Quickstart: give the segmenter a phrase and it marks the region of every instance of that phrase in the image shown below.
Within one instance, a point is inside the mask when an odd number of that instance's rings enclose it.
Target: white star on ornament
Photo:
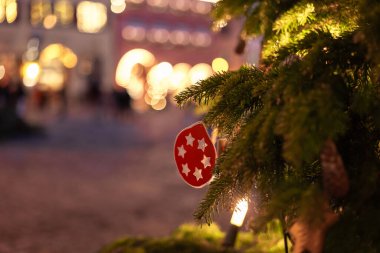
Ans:
[[[195,168],[195,172],[192,174],[196,177],[197,181],[198,181],[203,178],[202,175],[202,170],[198,169],[199,168]]]
[[[198,149],[202,150],[204,153],[204,151],[207,146],[206,142],[205,141],[203,137],[202,139],[198,141]]]
[[[194,140],[195,140],[191,134],[190,132],[189,135],[185,136],[187,143],[187,145],[193,146],[193,144]]]
[[[180,157],[184,158],[186,151],[183,145],[179,147],[178,148],[178,156],[182,156]]]
[[[189,169],[187,164],[183,164],[182,167],[182,173],[184,173],[187,177],[188,175],[188,174],[190,171],[190,169]]]
[[[210,161],[210,157],[208,157],[204,155],[202,161],[201,162],[204,166],[204,168],[210,167],[211,166]]]

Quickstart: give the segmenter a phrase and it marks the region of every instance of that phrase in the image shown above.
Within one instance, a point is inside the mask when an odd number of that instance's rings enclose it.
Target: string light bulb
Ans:
[[[242,199],[237,202],[237,203],[230,221],[231,225],[224,240],[223,245],[226,248],[233,248],[235,244],[238,232],[241,226],[243,225],[246,214],[248,210],[248,200],[246,199]]]

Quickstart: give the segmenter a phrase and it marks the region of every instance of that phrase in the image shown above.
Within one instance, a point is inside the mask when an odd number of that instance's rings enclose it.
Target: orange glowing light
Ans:
[[[129,51],[125,54],[123,56],[120,60],[117,67],[116,72],[115,80],[117,84],[123,87],[128,87],[128,85],[131,79],[132,75],[132,70],[136,64],[140,64],[145,67],[150,67],[154,64],[155,60],[155,58],[153,54],[148,51],[144,49],[137,48]]]
[[[89,33],[97,33],[101,31],[105,26],[107,22],[107,7],[103,4],[99,2],[81,1],[77,7],[77,27],[80,32]]]

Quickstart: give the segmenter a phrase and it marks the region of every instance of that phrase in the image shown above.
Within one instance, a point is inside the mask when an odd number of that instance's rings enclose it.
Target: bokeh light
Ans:
[[[168,6],[169,2],[169,0],[147,0],[148,5],[159,8],[164,8]]]
[[[64,67],[63,69],[62,63],[57,60],[53,60],[50,64],[45,66],[41,66],[41,72],[39,80],[39,85],[43,88],[48,88],[49,90],[56,91],[62,90],[64,86],[65,78]]]
[[[173,68],[171,64],[167,62],[162,62],[152,67],[147,76],[147,82],[152,86],[156,87],[160,86],[164,86],[167,87],[168,79],[173,71]]]
[[[219,57],[217,58],[215,58],[212,62],[212,68],[215,72],[219,72],[228,71],[229,67],[228,61],[223,58]]]
[[[203,15],[208,14],[211,10],[212,7],[210,3],[199,1],[193,1],[191,6],[191,10],[196,13],[203,14]]]
[[[182,90],[190,84],[189,73],[191,67],[189,64],[185,63],[179,63],[173,66],[173,71],[170,77],[169,84],[170,84],[169,89],[173,91]]]
[[[31,0],[30,17],[31,24],[35,26],[37,25],[41,25],[43,22],[45,17],[52,14],[51,4],[50,1],[46,0]]]
[[[164,98],[161,99],[157,101],[158,102],[151,105],[154,110],[162,110],[166,107],[167,103],[166,99]]]
[[[189,44],[190,40],[190,36],[189,32],[182,30],[175,30],[170,33],[170,42],[175,45],[185,45]]]
[[[24,63],[21,70],[22,72],[23,81],[24,85],[28,87],[32,87],[36,85],[37,84],[41,69],[40,68],[39,64],[35,62],[28,62]]]
[[[190,7],[190,1],[186,0],[171,0],[169,4],[171,8],[176,10],[183,11],[187,11]]]
[[[42,51],[40,55],[40,64],[43,65],[49,65],[52,60],[58,59],[65,67],[70,69],[75,67],[77,63],[77,57],[75,53],[69,48],[57,43],[58,44],[52,44],[48,46],[43,50]]]
[[[165,97],[168,95],[169,81],[170,77],[173,71],[173,68],[171,64],[167,62],[162,62],[152,67],[147,76],[147,80],[148,86],[147,94],[150,98],[145,98],[145,101],[152,106],[153,109],[158,110],[163,110],[166,106],[166,101]]]
[[[43,24],[44,28],[49,29],[51,29],[56,25],[57,21],[57,16],[54,15],[54,14],[51,14],[47,15],[44,19]]]
[[[57,17],[57,19],[60,24],[61,25],[66,26],[72,23],[74,19],[74,7],[72,2],[68,0],[56,0],[54,4],[54,15],[58,16]]]
[[[140,64],[145,67],[150,67],[154,64],[155,60],[155,59],[154,55],[147,50],[138,48],[137,49],[133,49],[129,51],[125,54],[123,56],[120,60],[117,67],[115,80],[117,84],[123,87],[127,88],[130,81],[132,75],[132,71],[133,67],[137,64]]]
[[[77,57],[75,53],[69,48],[57,43],[58,44],[51,44],[41,51],[38,63],[29,61],[23,64],[22,70],[23,82],[25,86],[30,87],[34,87],[38,82],[38,87],[41,89],[47,89],[55,91],[61,90],[64,86],[66,77],[66,70],[65,68],[69,69],[74,68],[77,64]]]
[[[4,65],[0,65],[0,80],[4,78],[5,74],[5,69]]]
[[[83,1],[78,4],[77,9],[77,27],[80,32],[89,33],[97,33],[101,31],[105,26],[107,22],[107,8],[104,4],[97,2]]]
[[[174,96],[185,89],[201,80],[208,78],[216,71],[224,71],[228,70],[228,62],[224,59],[219,57],[215,59],[213,64],[215,71],[214,71],[210,64],[204,63],[200,63],[193,66],[184,62],[173,65],[168,62],[161,62],[157,63],[154,55],[145,49],[137,48],[129,51],[123,55],[118,64],[115,77],[116,83],[120,86],[125,88],[133,100],[132,107],[138,106],[139,110],[147,110],[146,106],[150,106],[153,110],[163,110],[167,105],[168,101],[174,103]]]
[[[13,23],[16,19],[18,15],[18,8],[16,0],[9,0],[4,2],[6,2],[6,11],[5,11],[7,23]]]
[[[212,41],[211,36],[207,33],[209,32],[198,31],[193,33],[190,39],[192,44],[195,46],[202,47],[206,47],[210,45]]]
[[[199,81],[207,78],[213,74],[213,71],[210,65],[205,63],[201,63],[194,65],[191,69],[189,73],[190,77],[190,80],[192,84],[196,84]]]
[[[110,8],[113,13],[118,14],[122,13],[126,8],[126,5],[125,0],[111,0],[111,6]]]
[[[18,8],[17,1],[15,0],[0,0],[0,23],[2,23],[5,21],[8,23],[12,23],[17,19],[18,13]]]
[[[134,4],[141,4],[145,1],[143,0],[125,0],[128,2]]]
[[[142,27],[130,25],[131,26],[125,26],[122,30],[122,35],[123,39],[127,40],[138,41],[142,41],[145,39],[146,35],[146,31],[144,27]]]

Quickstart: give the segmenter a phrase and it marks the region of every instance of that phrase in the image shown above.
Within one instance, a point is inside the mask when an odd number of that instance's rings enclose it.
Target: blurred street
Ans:
[[[45,135],[15,139],[0,143],[0,253],[85,253],[96,252],[102,245],[125,235],[148,235],[161,236],[166,235],[183,222],[193,221],[192,213],[204,194],[204,190],[192,189],[184,183],[177,173],[172,153],[175,136],[182,128],[196,121],[192,113],[180,110],[172,106],[161,112],[149,111],[143,114],[133,113],[122,119],[98,112],[93,109],[80,109],[69,112],[65,118],[44,118]]]

